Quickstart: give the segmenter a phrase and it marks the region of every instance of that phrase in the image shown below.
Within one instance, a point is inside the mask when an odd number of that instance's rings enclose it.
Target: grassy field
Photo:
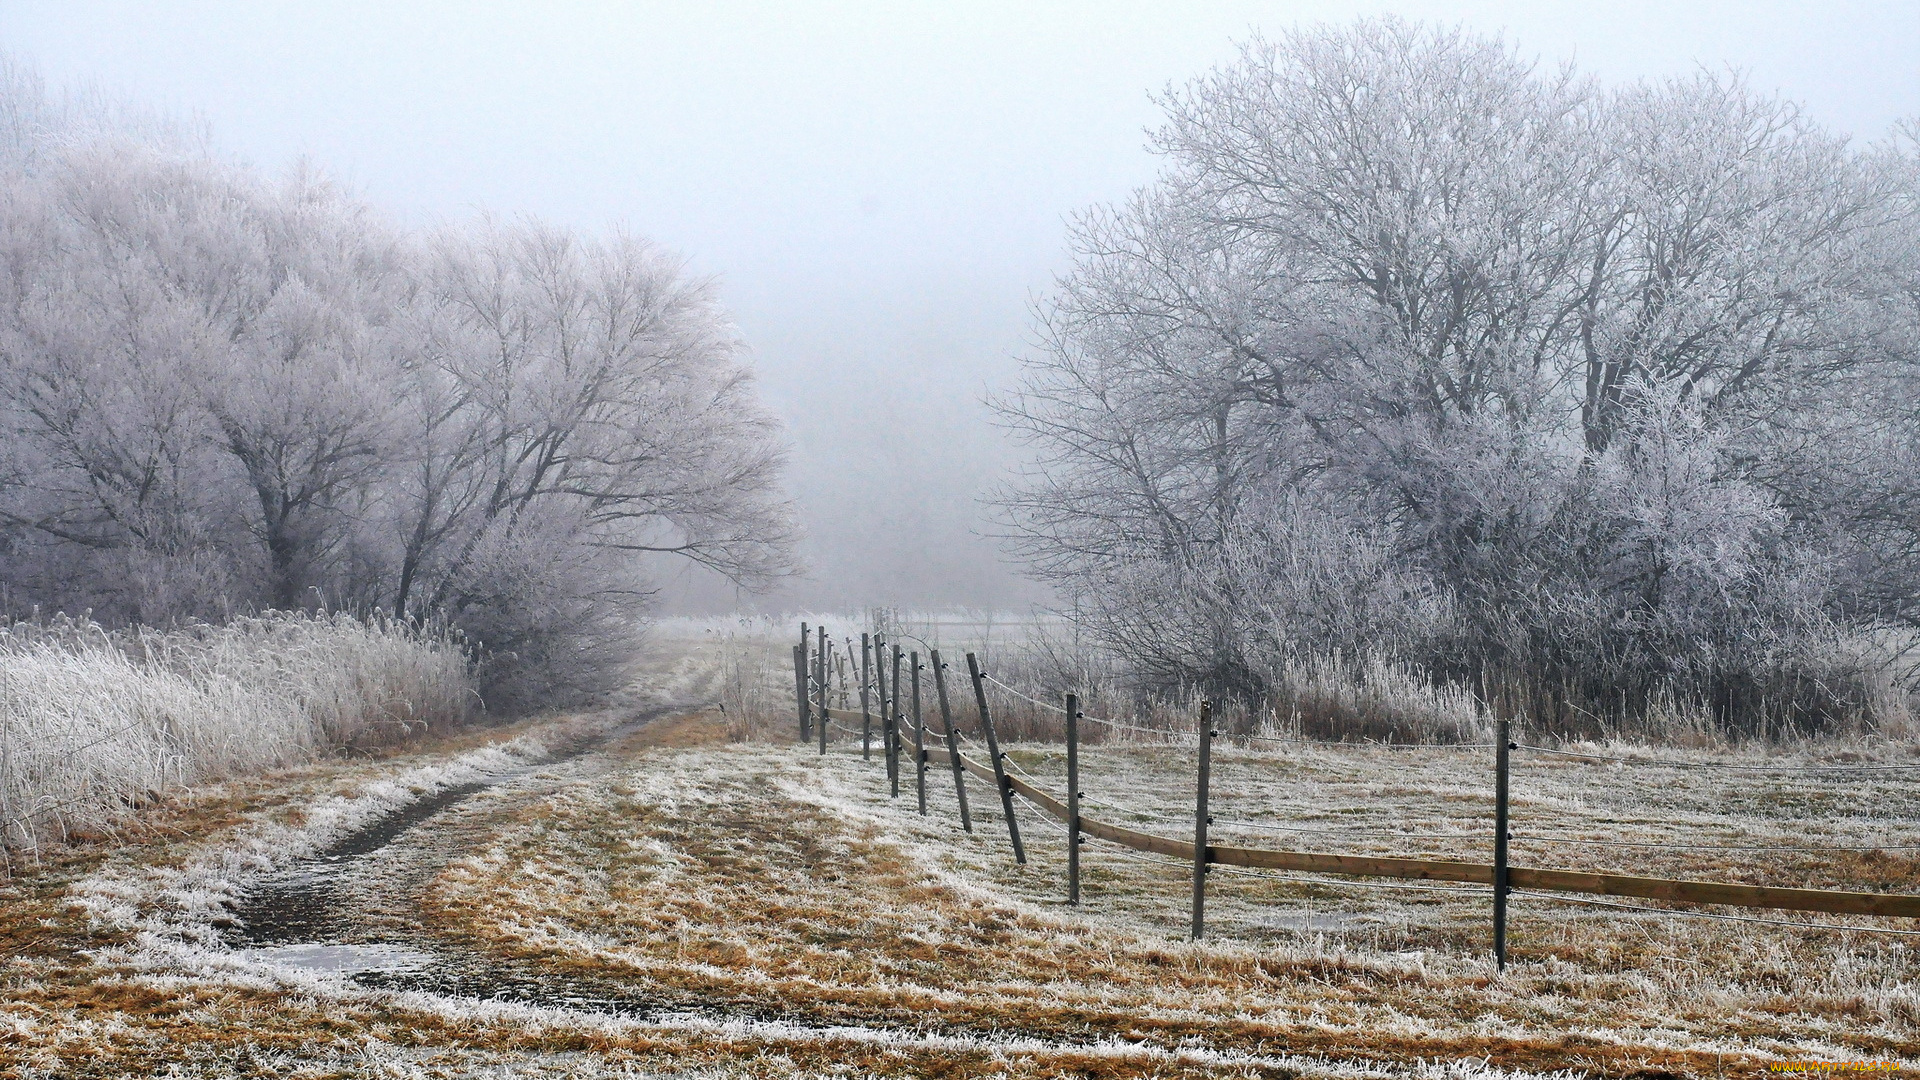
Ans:
[[[1332,878],[1214,874],[1206,940],[1186,941],[1189,868],[1090,843],[1082,905],[1064,903],[1064,836],[1022,810],[1030,863],[1015,866],[994,800],[974,784],[975,832],[960,831],[949,773],[930,773],[930,814],[888,797],[882,766],[842,740],[825,756],[790,743],[742,740],[738,713],[719,710],[723,646],[709,635],[659,667],[673,674],[656,696],[688,705],[636,728],[621,709],[421,746],[400,757],[309,766],[271,778],[196,789],[142,817],[113,844],[79,844],[6,885],[0,1069],[13,1076],[1078,1076],[1742,1076],[1787,1063],[1887,1061],[1920,1068],[1920,938],[1634,913],[1517,896],[1508,972],[1490,962],[1486,889],[1390,890]],[[1895,773],[1842,781],[1593,765],[1526,757],[1515,776],[1516,862],[1762,883],[1914,891],[1920,795]],[[1264,846],[1485,858],[1490,800],[1488,764],[1472,751],[1295,744],[1217,752],[1214,786],[1218,834]],[[233,927],[232,900],[379,816],[477,777],[502,779],[416,824],[342,874],[333,942],[424,957],[410,969],[339,972],[286,963]],[[1193,812],[1190,748],[1112,743],[1085,754],[1088,813],[1177,836]],[[1010,750],[1015,765],[1059,790],[1061,748],[1032,742]],[[1753,917],[1912,928],[1903,922],[1723,911]],[[1664,845],[1650,848],[1541,843],[1548,836]],[[1707,842],[1756,845],[1734,852],[1680,848]]]

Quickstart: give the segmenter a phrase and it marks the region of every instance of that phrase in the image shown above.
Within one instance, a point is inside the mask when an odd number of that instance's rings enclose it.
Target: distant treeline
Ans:
[[[1854,143],[1730,75],[1708,73],[1615,87],[1526,61],[1498,40],[1384,19],[1250,42],[1235,61],[1163,97],[1162,177],[1123,204],[1088,211],[1074,227],[1075,262],[1041,310],[1043,344],[1001,409],[1040,451],[1034,470],[1004,493],[1009,525],[1037,572],[1071,598],[1079,624],[1123,655],[1143,687],[1196,687],[1289,708],[1289,675],[1329,658],[1381,656],[1434,682],[1469,686],[1485,705],[1570,731],[1681,724],[1738,733],[1807,731],[1904,719],[1920,580],[1920,175],[1911,124],[1882,142]]]
[[[266,608],[379,610],[401,620],[448,620],[490,656],[490,705],[554,704],[604,687],[628,652],[648,592],[639,553],[675,552],[751,586],[787,572],[792,517],[780,486],[779,427],[756,398],[737,334],[706,282],[689,277],[678,260],[627,234],[587,237],[539,224],[494,221],[405,233],[308,168],[274,181],[215,155],[194,129],[102,102],[48,94],[31,71],[0,68],[0,614],[86,609],[105,624],[161,624]]]

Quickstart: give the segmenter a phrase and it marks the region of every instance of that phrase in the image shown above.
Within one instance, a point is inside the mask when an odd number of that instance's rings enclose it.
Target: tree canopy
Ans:
[[[1920,617],[1920,502],[1916,501],[1915,349],[1920,343],[1920,168],[1909,132],[1859,146],[1730,75],[1711,73],[1617,87],[1527,62],[1497,38],[1385,19],[1248,41],[1234,62],[1165,95],[1161,178],[1123,204],[1089,210],[1073,227],[1074,264],[1039,310],[1040,343],[1001,412],[1039,451],[1036,465],[1002,494],[1015,548],[1069,599],[1081,623],[1121,650],[1145,683],[1197,685],[1258,697],[1282,692],[1284,659],[1377,650],[1561,724],[1643,713],[1658,700],[1686,701],[1728,724],[1819,724],[1867,709],[1864,671],[1898,668],[1884,631]]]

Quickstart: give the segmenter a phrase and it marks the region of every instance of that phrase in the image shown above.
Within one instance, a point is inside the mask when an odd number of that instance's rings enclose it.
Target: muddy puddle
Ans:
[[[634,994],[615,984],[601,985],[469,954],[423,930],[418,913],[419,892],[446,863],[485,839],[486,802],[515,796],[532,797],[565,779],[556,769],[635,734],[642,726],[677,710],[651,709],[537,763],[436,792],[358,830],[289,869],[259,882],[235,909],[230,944],[237,956],[277,967],[339,976],[370,988],[426,991],[446,995],[628,1013],[687,1012],[692,1003]]]

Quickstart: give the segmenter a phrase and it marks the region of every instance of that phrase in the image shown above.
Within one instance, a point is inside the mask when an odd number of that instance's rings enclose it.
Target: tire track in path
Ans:
[[[681,705],[648,709],[564,748],[545,761],[437,792],[354,832],[288,870],[259,882],[235,910],[232,946],[248,958],[281,967],[339,973],[368,988],[423,991],[448,996],[633,1013],[686,1008],[687,1004],[620,992],[618,987],[591,987],[470,953],[426,929],[419,905],[425,888],[451,861],[482,846],[492,834],[492,822],[558,790],[611,768],[610,750],[657,723],[687,712]]]

